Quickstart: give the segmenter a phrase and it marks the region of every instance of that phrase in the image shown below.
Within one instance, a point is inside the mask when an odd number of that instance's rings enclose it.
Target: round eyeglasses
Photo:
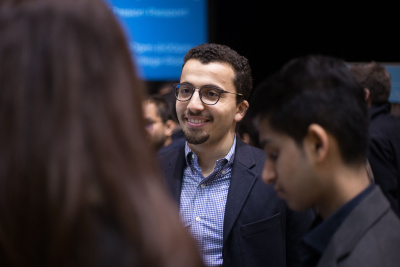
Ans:
[[[175,91],[175,96],[178,101],[184,102],[189,101],[192,97],[196,89],[198,89],[200,98],[203,103],[209,105],[215,105],[219,100],[222,93],[226,93],[238,95],[238,96],[243,97],[243,95],[239,93],[235,93],[226,91],[214,86],[208,85],[203,86],[199,88],[194,88],[194,86],[188,83],[180,83],[174,85]]]

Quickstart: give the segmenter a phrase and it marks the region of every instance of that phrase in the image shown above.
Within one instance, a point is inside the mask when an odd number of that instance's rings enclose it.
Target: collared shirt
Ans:
[[[223,240],[223,227],[225,208],[230,181],[235,150],[236,142],[235,136],[231,149],[224,158],[217,160],[213,171],[208,177],[204,177],[198,164],[198,159],[196,154],[185,144],[185,150],[186,166],[184,172],[180,202],[180,214],[185,226],[187,227],[197,241],[201,250],[204,260],[207,266],[221,266],[223,262],[222,256]]]
[[[320,216],[318,216],[313,226],[311,231],[306,235],[304,237],[302,241],[302,246],[300,250],[300,260],[302,261],[303,265],[309,267],[316,266],[320,258],[329,244],[333,235],[353,209],[372,191],[374,187],[373,182],[368,187],[325,220],[323,222]]]

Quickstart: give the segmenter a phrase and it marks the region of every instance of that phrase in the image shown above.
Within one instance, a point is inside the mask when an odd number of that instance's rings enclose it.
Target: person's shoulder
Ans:
[[[180,156],[184,158],[185,151],[185,147],[184,145],[182,146],[172,147],[169,149],[164,150],[157,153],[157,157],[162,166],[169,162],[174,161],[178,161],[178,157],[180,157]]]
[[[238,140],[237,143],[235,154],[235,161],[236,161],[240,162],[246,166],[254,166],[254,164],[260,168],[260,170],[262,169],[265,162],[266,156],[266,152],[258,148],[250,145],[246,143],[241,140]]]
[[[394,114],[388,113],[383,113],[378,115],[371,120],[372,123],[376,122],[375,121],[387,124],[391,124],[394,123],[396,125],[400,125],[400,120],[393,115]]]
[[[257,147],[250,145],[246,143],[240,139],[237,139],[237,146],[236,151],[240,153],[250,153],[256,156],[257,157],[265,157],[265,151]]]
[[[398,230],[400,226],[399,218],[395,215],[388,202],[378,186],[375,186],[373,190],[358,203],[344,220],[332,237],[331,243],[320,262],[321,264],[332,261],[332,257],[343,257],[335,252],[337,247],[341,247],[341,252],[347,252],[347,256],[342,258],[342,263],[347,266],[396,266],[387,264],[396,262],[397,265],[400,260],[400,255],[397,250],[400,245],[400,233]],[[383,259],[386,264],[381,264]]]
[[[159,155],[164,154],[171,151],[174,151],[180,148],[185,146],[185,139],[176,139],[169,145],[165,147],[160,148],[158,152]]]
[[[354,209],[346,219],[347,222],[343,224],[349,227],[354,227],[353,223],[363,218],[365,218],[358,223],[358,230],[363,228],[367,229],[371,229],[375,228],[375,230],[380,227],[382,231],[388,231],[400,228],[400,220],[391,208],[389,203],[382,191],[379,185],[374,185],[373,190],[366,195],[357,205]],[[399,241],[400,243],[400,232],[398,232]]]
[[[378,211],[366,211],[364,215],[360,213],[360,219],[364,216],[368,216],[366,220],[367,224],[365,226],[362,224],[358,227],[366,230],[363,234],[349,227],[346,231],[352,231],[359,236],[360,240],[356,243],[358,248],[353,249],[356,251],[354,258],[360,257],[364,263],[366,261],[372,263],[372,262],[376,263],[367,266],[380,266],[379,261],[384,258],[386,263],[395,264],[389,266],[394,266],[398,264],[400,260],[400,255],[398,252],[398,248],[400,245],[400,233],[398,230],[400,226],[400,221],[394,211],[389,208],[381,213]],[[375,215],[375,220],[368,222],[370,218],[374,218]],[[347,238],[357,238],[352,236],[347,235]]]
[[[395,139],[399,139],[400,141],[400,135],[398,134],[400,131],[400,120],[395,117],[391,114],[382,114],[381,116],[377,116],[374,120],[371,120],[370,129],[370,134],[372,139],[380,138],[387,138],[391,136]]]
[[[253,153],[260,155],[265,155],[265,151],[257,147],[249,145],[250,149],[254,152]]]

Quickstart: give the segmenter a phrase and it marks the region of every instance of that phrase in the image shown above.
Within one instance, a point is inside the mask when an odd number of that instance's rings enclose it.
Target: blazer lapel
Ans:
[[[235,157],[232,170],[232,175],[226,204],[224,221],[223,240],[225,243],[228,236],[231,231],[234,224],[243,206],[255,183],[257,178],[257,174],[251,170],[255,163],[253,156],[246,145],[242,141],[237,139],[237,148],[235,153]]]
[[[374,189],[365,199],[360,202],[348,216],[334,235],[318,265],[319,266],[333,266],[332,263],[351,252],[365,233],[369,230],[371,226],[385,214],[390,207],[389,202],[385,199],[379,187],[375,187]]]

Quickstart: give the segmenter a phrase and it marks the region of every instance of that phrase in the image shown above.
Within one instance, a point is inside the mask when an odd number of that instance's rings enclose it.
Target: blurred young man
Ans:
[[[283,201],[279,199],[271,186],[262,182],[261,177],[265,154],[262,150],[246,144],[236,136],[236,125],[244,116],[249,106],[247,99],[252,91],[252,77],[248,60],[227,46],[215,44],[203,44],[189,50],[185,56],[179,84],[175,86],[177,103],[176,107],[178,118],[186,139],[185,147],[161,155],[161,162],[168,185],[174,197],[179,204],[181,216],[187,228],[197,240],[207,266],[227,266],[231,267],[242,266],[297,266],[296,258],[297,246],[301,237],[309,228],[314,217],[312,209],[302,212],[291,212]]]
[[[158,153],[161,153],[170,149],[184,145],[184,140],[174,139],[173,137],[175,130],[177,126],[177,122],[173,118],[171,113],[173,110],[170,106],[168,102],[163,96],[159,95],[151,95],[144,101],[143,106],[146,128],[150,142]]]
[[[267,155],[263,173],[263,180],[267,183],[273,185],[281,198],[287,201],[290,208],[299,211],[313,207],[320,213],[311,231],[304,237],[300,251],[303,265],[308,267],[317,266],[321,267],[328,266],[397,266],[400,261],[400,222],[390,207],[389,203],[378,186],[370,182],[365,165],[368,147],[368,124],[367,107],[362,89],[349,71],[345,62],[335,58],[315,55],[295,59],[286,64],[281,71],[271,77],[258,88],[252,102],[253,108],[251,113],[258,118],[260,141]]]
[[[370,135],[370,144],[368,153],[368,157],[374,177],[376,183],[381,187],[383,192],[388,199],[395,213],[400,217],[400,121],[391,114],[391,105],[389,102],[389,98],[391,90],[391,77],[385,66],[376,62],[362,62],[350,64],[350,70],[354,76],[366,93],[366,102],[368,102],[370,123],[369,131]]]

